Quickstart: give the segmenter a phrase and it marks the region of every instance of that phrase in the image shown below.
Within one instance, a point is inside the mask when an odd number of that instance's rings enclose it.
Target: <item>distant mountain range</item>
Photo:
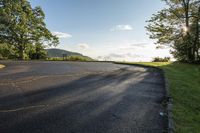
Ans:
[[[47,55],[49,58],[58,57],[63,57],[63,55],[68,56],[79,56],[88,58],[93,59],[87,56],[85,56],[79,53],[69,51],[61,49],[51,48],[53,49],[46,49],[47,53]]]

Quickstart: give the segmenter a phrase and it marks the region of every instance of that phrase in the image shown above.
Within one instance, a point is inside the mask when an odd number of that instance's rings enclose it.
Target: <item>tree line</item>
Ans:
[[[161,0],[166,3],[167,7],[152,16],[150,20],[146,21],[150,24],[145,28],[149,31],[149,34],[150,38],[158,40],[157,41],[157,43],[156,43],[158,47],[170,47],[172,48],[171,52],[173,55],[177,60],[191,63],[200,62],[200,8],[200,1],[198,0]]]
[[[59,39],[55,36],[48,30],[44,21],[45,17],[45,15],[41,7],[38,6],[34,8],[32,8],[30,3],[26,0],[0,0],[0,53],[6,56],[8,56],[8,58],[15,58],[20,59],[22,60],[26,58],[33,59],[39,59],[44,57],[46,53],[44,49],[45,45],[54,46],[58,45],[59,41]]]

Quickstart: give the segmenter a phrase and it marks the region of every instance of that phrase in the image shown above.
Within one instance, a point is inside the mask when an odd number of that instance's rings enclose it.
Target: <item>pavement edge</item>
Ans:
[[[164,81],[166,92],[166,101],[167,101],[166,105],[167,103],[166,107],[167,105],[166,109],[167,113],[168,125],[167,133],[173,133],[175,132],[175,128],[174,124],[172,111],[173,109],[173,103],[172,105],[173,100],[171,96],[170,95],[170,91],[169,82],[166,76],[164,75],[166,75],[164,70],[158,67],[154,66],[148,66],[140,64],[132,64],[124,63],[114,62],[114,64],[130,65],[142,67],[149,68],[154,68],[160,70],[163,75],[164,79]]]
[[[164,80],[165,84],[166,94],[167,98],[166,96],[167,100],[167,110],[168,124],[168,133],[174,133],[175,132],[175,128],[174,124],[172,111],[173,109],[173,102],[172,104],[173,100],[171,96],[170,97],[170,93],[169,88],[170,90],[169,86],[169,82],[165,75],[165,71],[162,69],[161,69],[164,75],[164,78],[165,82]]]

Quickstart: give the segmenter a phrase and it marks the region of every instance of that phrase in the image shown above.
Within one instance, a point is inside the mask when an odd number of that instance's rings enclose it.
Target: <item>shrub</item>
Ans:
[[[64,57],[55,57],[47,58],[47,60],[54,61],[94,61],[94,60],[90,58],[85,56],[71,55],[72,56],[67,56],[63,58]]]
[[[15,59],[17,56],[15,52],[14,53],[14,48],[10,45],[4,43],[2,44],[1,42],[0,47],[0,60],[9,59]]]
[[[162,58],[158,57],[155,57],[153,60],[153,62],[170,62],[170,57],[166,57]]]

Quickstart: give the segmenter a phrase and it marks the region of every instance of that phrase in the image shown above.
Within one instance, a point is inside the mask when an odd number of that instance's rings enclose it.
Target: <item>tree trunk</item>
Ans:
[[[39,59],[40,59],[40,56],[41,44],[39,44],[37,43],[35,47],[37,48],[35,48],[36,52],[36,57],[34,58]]]
[[[194,62],[198,61],[199,59],[199,27],[200,13],[200,6],[199,6],[196,20],[195,21],[195,32],[196,30],[195,34],[195,38],[193,46],[193,54]]]
[[[186,33],[186,37],[187,51],[187,62],[191,62],[192,59],[193,61],[192,56],[192,47],[189,45],[191,45],[190,42],[190,36],[189,29],[190,31],[189,18],[189,10],[190,0],[182,0],[183,2],[183,4],[185,12],[185,25],[187,29]]]
[[[196,27],[195,25],[196,28],[195,39],[193,47],[194,53],[193,52],[195,59],[196,62],[198,60],[199,52],[198,54],[199,49],[198,44],[199,46],[199,26],[200,12],[200,7],[199,7],[197,20],[196,21]]]
[[[19,60],[24,60],[24,50],[23,46],[20,46],[19,49]]]

